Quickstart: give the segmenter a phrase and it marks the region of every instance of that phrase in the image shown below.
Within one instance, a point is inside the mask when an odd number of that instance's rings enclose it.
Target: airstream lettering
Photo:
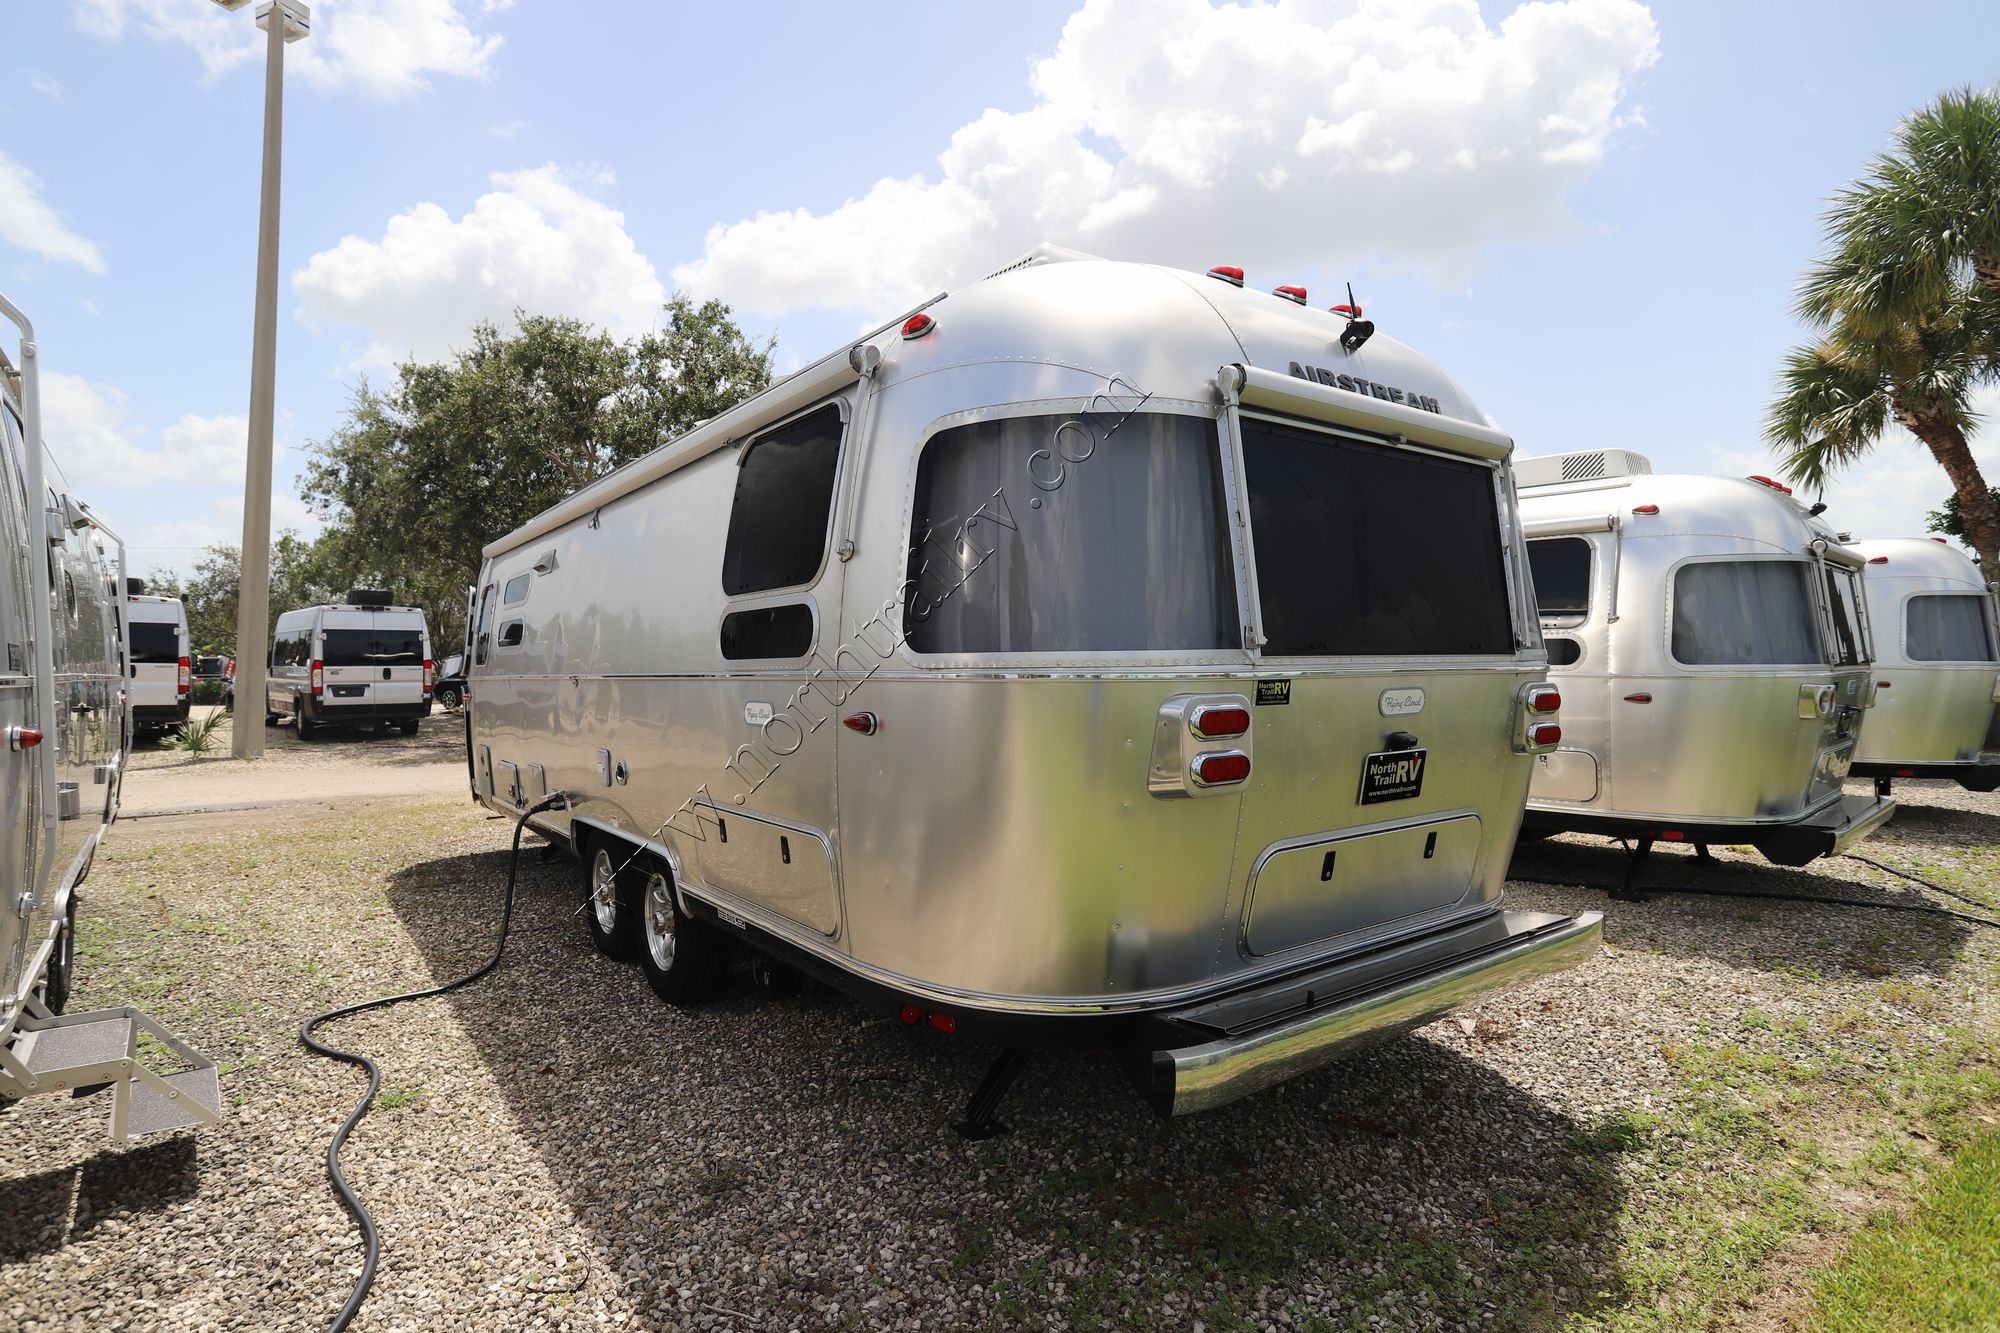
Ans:
[[[1757,478],[1656,475],[1637,453],[1606,450],[1523,460],[1516,467],[1536,597],[1554,678],[1562,693],[1562,743],[1537,759],[1524,826],[1531,834],[1576,830],[1637,839],[1642,856],[1653,840],[1750,844],[1778,864],[1797,865],[1841,851],[1882,825],[1894,803],[1842,793],[1871,692],[1869,625],[1858,587],[1862,558],[1778,484]]]
[[[1858,542],[1855,549],[1866,561],[1863,583],[1870,620],[1876,630],[1876,700],[1856,753],[1854,774],[1873,778],[1885,794],[1896,777],[1953,779],[1971,791],[2000,790],[2000,754],[1982,751],[2000,698],[2000,633],[1996,633],[1994,593],[1981,568],[1953,547],[1933,540],[1894,539]]]
[[[961,1128],[979,1135],[1029,1047],[1083,1042],[1116,1050],[1157,1109],[1176,1114],[1215,1106],[1592,952],[1600,919],[1511,909],[1502,885],[1531,769],[1555,722],[1509,474],[1511,444],[1437,367],[1385,335],[1344,350],[1342,318],[1193,274],[1044,250],[868,336],[576,494],[486,549],[467,640],[470,767],[476,800],[514,814],[555,792],[568,802],[533,819],[582,861],[587,923],[600,949],[636,959],[664,999],[698,998],[728,942],[747,944],[814,974],[906,1023],[1006,1046]],[[1420,385],[1437,410],[1282,373],[1300,345],[1327,347],[1358,383]]]

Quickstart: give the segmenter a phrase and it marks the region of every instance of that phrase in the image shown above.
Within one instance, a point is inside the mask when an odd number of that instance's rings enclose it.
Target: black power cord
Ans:
[[[333,1136],[327,1151],[326,1167],[331,1182],[360,1229],[366,1248],[364,1263],[346,1303],[327,1326],[327,1333],[341,1333],[358,1313],[372,1284],[380,1253],[379,1236],[371,1214],[344,1177],[338,1155],[354,1127],[368,1113],[380,1088],[380,1069],[370,1057],[324,1044],[312,1034],[319,1025],[404,1001],[444,995],[474,983],[492,971],[500,962],[509,934],[514,907],[522,831],[531,816],[558,805],[572,803],[569,794],[558,791],[523,810],[515,824],[503,914],[492,957],[472,972],[431,988],[382,997],[329,1010],[312,1016],[300,1026],[300,1040],[313,1053],[365,1068],[368,1075],[368,1089]]]

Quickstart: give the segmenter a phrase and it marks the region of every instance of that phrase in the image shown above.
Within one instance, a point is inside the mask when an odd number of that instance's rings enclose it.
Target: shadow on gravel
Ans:
[[[123,1151],[109,1144],[87,1161],[30,1176],[0,1181],[0,1263],[18,1263],[34,1255],[56,1251],[71,1241],[85,1237],[107,1220],[129,1218],[131,1214],[162,1210],[191,1200],[199,1191],[195,1137],[182,1135]]]
[[[1847,898],[1916,908],[1946,906],[1909,884],[1890,887],[1860,877],[1878,874],[1854,862],[1829,857],[1799,869],[1725,858],[1708,864],[1697,860],[1692,849],[1657,846],[1636,880],[1644,901],[1624,902],[1605,896],[1605,940],[1619,947],[1707,957],[1727,964],[1763,969],[1804,967],[1826,976],[1892,964],[1899,970],[1941,975],[1950,970],[1974,927],[1945,915],[1780,900],[1789,894]],[[1610,889],[1621,885],[1629,857],[1615,842],[1576,835],[1517,845],[1508,878]],[[1707,928],[1687,929],[1691,917]]]
[[[1906,781],[1896,784],[1897,810],[1881,835],[1859,849],[1864,854],[1870,854],[1870,847],[1892,845],[1896,840],[1913,837],[1936,843],[1952,843],[1988,847],[2000,845],[2000,815],[1947,804],[1931,804],[1927,793],[1932,791],[1964,797],[1966,793],[1954,784]]]
[[[740,966],[721,997],[683,1010],[657,1002],[637,968],[597,956],[578,915],[579,871],[566,857],[547,864],[527,850],[509,955],[497,973],[449,1000],[497,1089],[598,1250],[591,1266],[625,1285],[648,1327],[684,1327],[706,1307],[751,1312],[755,1326],[922,1318],[925,1326],[1234,1326],[1290,1304],[1300,1324],[1317,1314],[1532,1328],[1611,1305],[1624,1289],[1614,1258],[1622,1196],[1616,1156],[1631,1144],[1618,1125],[1584,1127],[1523,1093],[1485,1066],[1421,1038],[1402,1040],[1212,1113],[1164,1123],[1151,1116],[1108,1056],[1090,1052],[1037,1053],[1001,1111],[1012,1136],[968,1145],[949,1129],[994,1051],[879,1019],[817,985],[781,998],[755,989]],[[424,861],[391,877],[389,900],[439,980],[467,970],[489,952],[508,863],[503,853]]]

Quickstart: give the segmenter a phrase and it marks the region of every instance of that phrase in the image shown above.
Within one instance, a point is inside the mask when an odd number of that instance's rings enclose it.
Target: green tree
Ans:
[[[1767,439],[1784,454],[1784,471],[1801,484],[1823,487],[1832,475],[1871,451],[1892,419],[1926,445],[1952,482],[1965,537],[1988,571],[2000,570],[2000,506],[1975,461],[1969,441],[1980,423],[1967,402],[1973,390],[2000,377],[2000,91],[1963,90],[1944,95],[1899,125],[1890,150],[1876,157],[1862,178],[1834,197],[1825,219],[1829,253],[1809,271],[1796,308],[1820,337],[1787,355],[1766,424]]]
[[[265,652],[276,618],[282,611],[327,601],[340,591],[329,581],[324,554],[317,543],[308,541],[293,530],[281,531],[272,544],[269,616],[264,642],[256,645],[235,645],[240,581],[239,549],[230,545],[208,546],[187,577],[172,572],[152,581],[149,592],[178,597],[184,602],[189,620],[189,636],[197,654],[220,653],[236,655]]]
[[[643,455],[769,384],[772,342],[750,342],[721,302],[696,303],[676,293],[654,332],[624,342],[572,318],[518,315],[511,335],[485,322],[473,328],[470,346],[442,363],[403,363],[386,391],[361,382],[338,429],[313,445],[302,494],[326,522],[320,545],[325,569],[356,586],[381,586],[425,609],[441,656],[463,637],[466,588],[476,579],[482,547],[612,468]]]
[[[1966,535],[1957,494],[1947,497],[1941,509],[1927,513],[1927,528],[1929,532],[1964,540]],[[1995,506],[2000,508],[2000,488],[1990,492]]]

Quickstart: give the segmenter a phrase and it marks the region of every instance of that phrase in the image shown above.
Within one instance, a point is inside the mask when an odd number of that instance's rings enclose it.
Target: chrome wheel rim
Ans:
[[[594,855],[590,907],[599,932],[609,937],[617,926],[617,868],[608,850],[600,849]]]
[[[670,883],[664,874],[654,870],[648,877],[645,888],[644,911],[646,945],[653,964],[662,972],[672,970],[676,950],[676,921]]]

